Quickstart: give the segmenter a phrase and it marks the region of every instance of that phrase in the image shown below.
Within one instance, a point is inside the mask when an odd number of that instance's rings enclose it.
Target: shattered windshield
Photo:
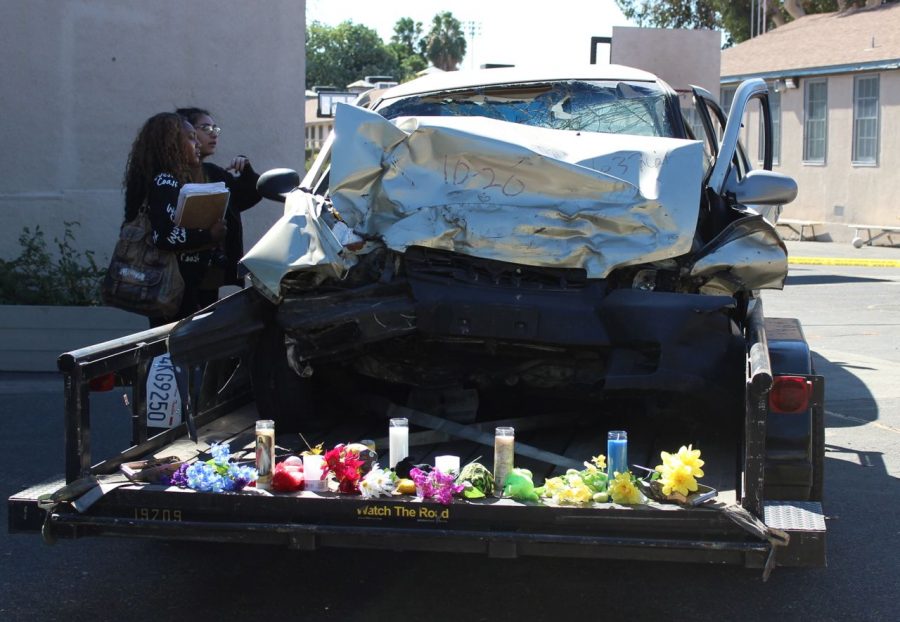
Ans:
[[[408,97],[382,107],[377,111],[384,117],[390,119],[407,116],[479,116],[533,126],[556,129],[650,136],[677,137],[670,118],[665,94],[657,84],[646,82],[603,81],[569,81],[545,84],[490,86],[453,92]]]

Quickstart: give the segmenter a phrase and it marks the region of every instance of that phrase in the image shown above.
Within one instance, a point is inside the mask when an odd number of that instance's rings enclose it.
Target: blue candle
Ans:
[[[612,480],[616,472],[623,473],[628,471],[627,450],[627,435],[626,431],[617,430],[608,432],[607,460],[607,470],[610,480]]]

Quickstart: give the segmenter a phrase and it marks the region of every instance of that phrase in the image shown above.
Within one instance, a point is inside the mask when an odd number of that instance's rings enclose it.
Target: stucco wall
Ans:
[[[52,246],[53,237],[62,235],[65,220],[81,223],[74,233],[79,247],[94,250],[104,263],[112,248],[122,219],[121,179],[130,145],[143,121],[154,113],[192,105],[210,108],[223,129],[214,161],[223,165],[239,152],[247,155],[257,170],[286,166],[302,170],[304,160],[305,8],[304,0],[268,0],[264,3],[249,3],[242,0],[153,0],[1,0],[0,5],[0,47],[5,62],[0,63],[0,146],[0,256],[7,258],[19,254],[18,238],[23,226],[40,225]],[[245,242],[250,245],[281,215],[281,205],[265,201],[245,214]]]
[[[673,88],[680,91],[689,90],[690,85],[698,85],[714,93],[719,90],[722,36],[720,32],[707,30],[666,29],[623,27],[613,27],[610,62],[639,68],[658,75]]]
[[[782,144],[780,165],[773,167],[778,171],[792,176],[798,181],[799,191],[796,201],[784,207],[782,217],[831,223],[826,229],[835,241],[849,241],[855,232],[843,225],[860,223],[865,224],[900,226],[900,208],[894,198],[900,193],[900,177],[896,173],[900,164],[900,134],[892,129],[900,125],[900,71],[879,72],[880,124],[878,165],[852,165],[853,112],[853,76],[849,74],[828,76],[827,152],[825,164],[803,163],[804,78],[799,80],[798,88],[782,91]],[[747,125],[745,141],[755,163],[757,152],[757,129],[758,117],[754,114]]]

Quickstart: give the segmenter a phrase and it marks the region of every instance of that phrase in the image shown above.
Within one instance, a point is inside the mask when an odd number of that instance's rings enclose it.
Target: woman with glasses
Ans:
[[[226,213],[227,235],[219,252],[214,254],[212,267],[202,285],[200,296],[201,304],[207,306],[218,300],[218,288],[223,285],[243,286],[243,275],[238,276],[238,262],[244,254],[243,246],[241,213],[257,204],[262,199],[255,188],[259,175],[253,169],[248,158],[242,155],[236,156],[225,169],[205,159],[214,155],[221,130],[208,110],[194,107],[177,108],[177,113],[186,119],[195,128],[200,148],[200,160],[202,164],[202,182],[225,182],[230,192],[229,204]]]
[[[196,182],[195,173],[200,163],[200,150],[194,127],[182,117],[174,113],[160,113],[147,120],[135,139],[128,157],[123,184],[125,191],[125,222],[133,220],[141,209],[146,209],[153,233],[153,242],[157,247],[177,253],[178,264],[186,288],[179,311],[172,317],[150,317],[150,326],[154,327],[189,316],[201,308],[198,298],[201,283],[209,266],[212,247],[226,238],[226,225],[222,220],[208,229],[190,229],[174,225],[174,217],[180,190],[185,183]]]

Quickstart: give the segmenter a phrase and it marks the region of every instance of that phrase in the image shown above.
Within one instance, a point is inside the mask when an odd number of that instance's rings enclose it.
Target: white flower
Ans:
[[[361,495],[365,498],[371,498],[390,495],[394,488],[394,483],[387,472],[376,465],[361,479],[359,486]]]

